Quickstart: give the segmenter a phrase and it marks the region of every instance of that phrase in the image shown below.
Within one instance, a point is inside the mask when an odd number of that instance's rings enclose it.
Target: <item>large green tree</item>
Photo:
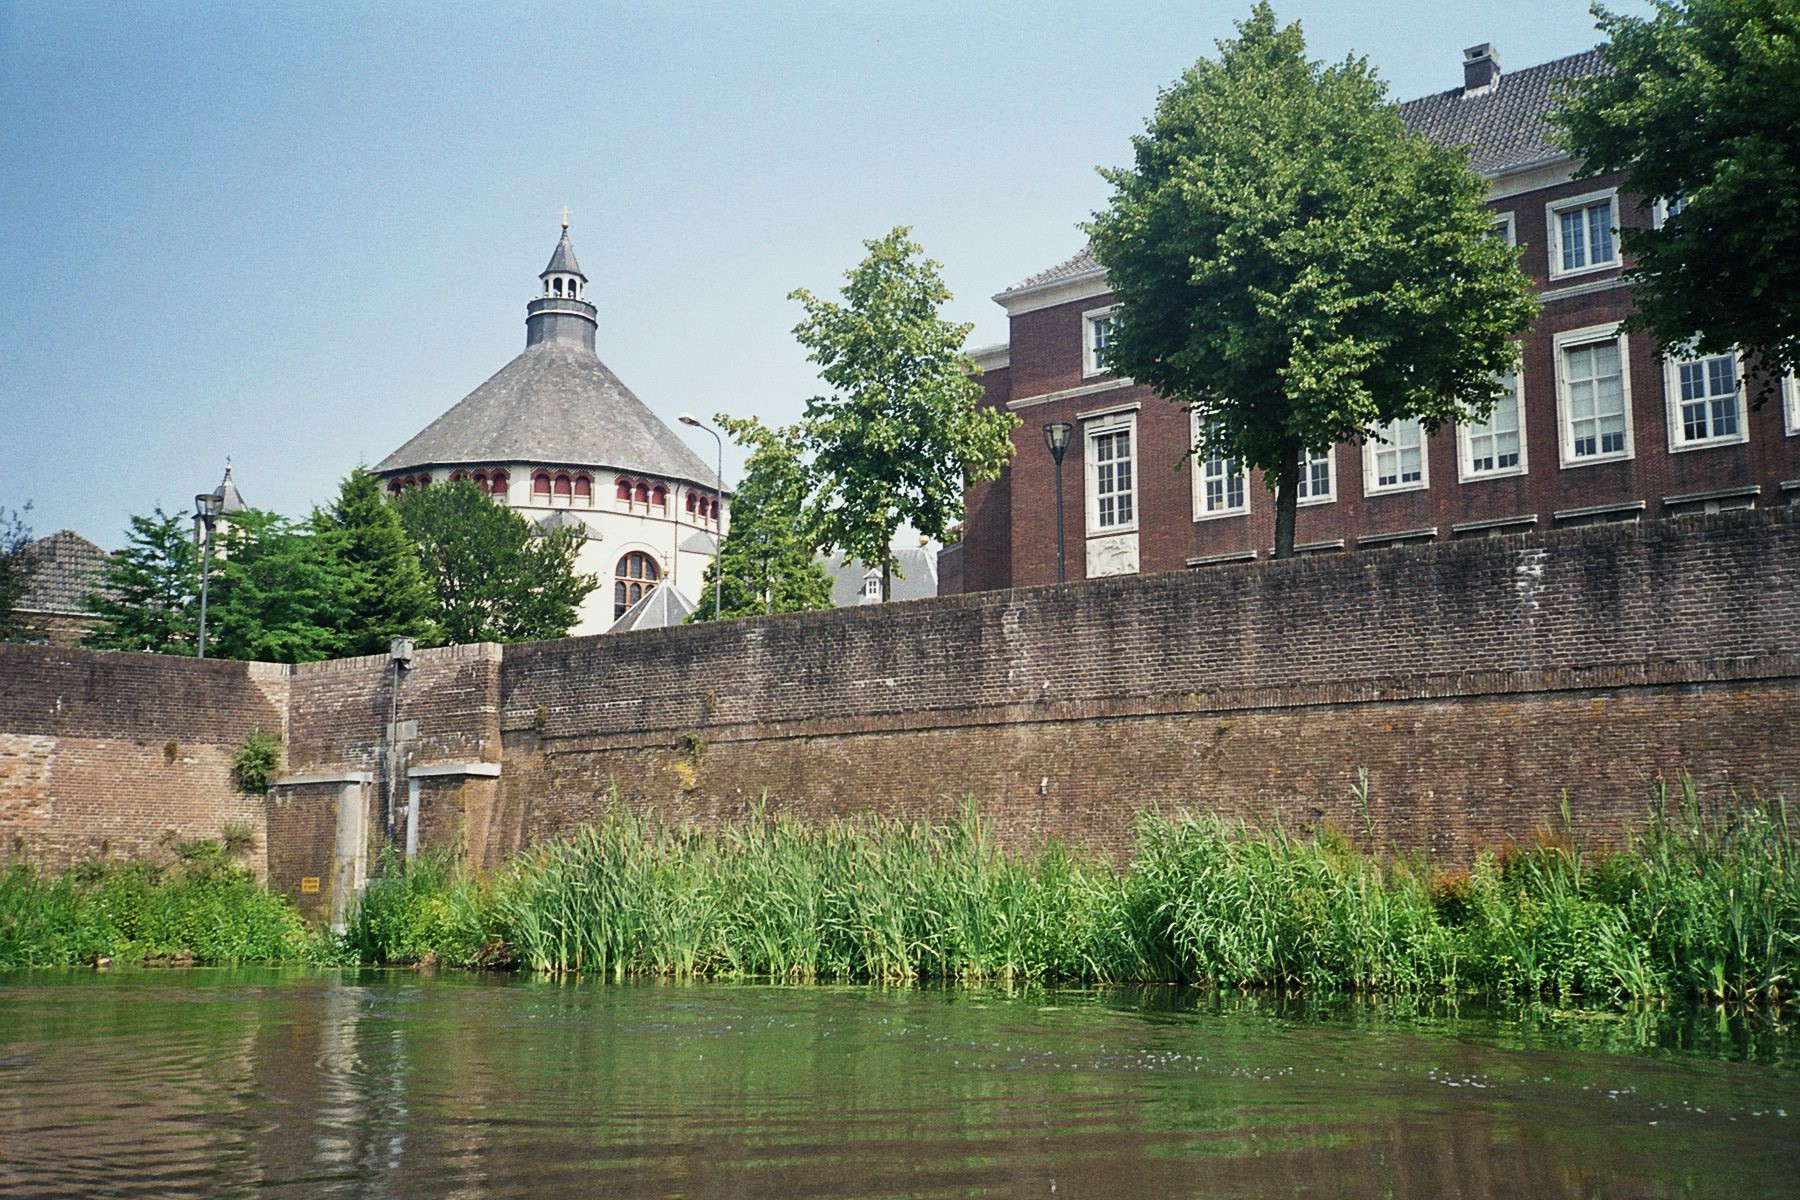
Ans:
[[[0,508],[0,641],[16,640],[23,634],[23,628],[17,614],[17,608],[29,588],[36,564],[27,551],[33,540],[31,531],[20,511]]]
[[[751,449],[743,479],[732,497],[731,526],[721,545],[718,562],[720,614],[725,618],[831,607],[832,578],[818,558],[806,510],[812,485],[796,427],[770,428],[754,418],[740,419],[720,414],[713,419],[741,446]],[[709,565],[691,622],[713,619],[714,567]]]
[[[125,547],[114,553],[102,575],[101,588],[88,599],[88,607],[98,619],[82,644],[96,648],[188,654],[195,653],[200,579],[198,551],[185,518],[164,513],[159,506],[150,516],[131,515]]]
[[[1364,438],[1391,421],[1415,418],[1429,431],[1454,420],[1480,420],[1491,408],[1537,306],[1514,250],[1492,236],[1483,180],[1470,169],[1466,150],[1440,147],[1408,131],[1365,59],[1328,66],[1308,60],[1299,25],[1280,26],[1269,4],[1260,2],[1215,60],[1201,59],[1160,96],[1146,132],[1133,138],[1134,166],[1103,172],[1114,192],[1087,229],[1122,309],[1109,354],[1112,368],[1201,415],[1198,451],[1260,469],[1276,493],[1276,555],[1291,555],[1301,454]]]
[[[212,562],[208,618],[208,654],[215,657],[278,662],[315,661],[349,654],[359,632],[348,626],[349,573],[331,541],[307,525],[254,509],[245,509],[221,526],[220,544]]]
[[[579,604],[598,583],[596,576],[575,572],[574,563],[584,539],[578,530],[538,530],[515,512],[492,501],[478,486],[465,480],[409,490],[396,503],[437,599],[435,618],[450,643],[528,641],[565,636],[575,624]]]
[[[882,238],[867,242],[868,256],[848,274],[840,302],[821,299],[801,288],[789,295],[804,306],[807,316],[793,331],[832,392],[809,401],[800,426],[800,445],[811,454],[815,488],[809,519],[823,549],[841,549],[865,562],[883,564],[884,598],[888,597],[892,571],[891,543],[898,527],[908,523],[924,535],[940,538],[961,514],[965,484],[996,477],[1013,450],[1008,433],[1018,422],[1015,416],[982,407],[974,364],[961,349],[972,326],[946,321],[938,311],[952,297],[933,262],[900,226]]]
[[[1613,72],[1567,82],[1559,115],[1568,147],[1582,158],[1584,175],[1627,171],[1629,189],[1643,199],[1679,199],[1678,209],[1658,228],[1624,228],[1622,246],[1635,257],[1635,313],[1627,323],[1669,344],[1693,343],[1700,352],[1753,351],[1776,373],[1800,369],[1800,5],[1793,0],[1655,0],[1650,17],[1625,16],[1595,9],[1608,42],[1600,49]]]
[[[331,621],[342,634],[339,654],[358,655],[385,653],[394,635],[411,636],[420,646],[438,645],[443,639],[434,616],[437,601],[396,505],[383,495],[379,479],[365,468],[357,467],[341,482],[338,496],[330,506],[314,512],[310,525],[322,548],[335,560],[341,573],[341,603]]]

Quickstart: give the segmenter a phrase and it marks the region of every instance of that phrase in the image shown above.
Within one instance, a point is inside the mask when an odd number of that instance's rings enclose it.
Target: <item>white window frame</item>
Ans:
[[[1085,512],[1087,535],[1091,537],[1136,531],[1141,511],[1139,481],[1137,466],[1138,446],[1136,409],[1095,415],[1084,422],[1083,431]],[[1101,438],[1114,435],[1122,431],[1128,434],[1129,455],[1124,461],[1128,464],[1130,480],[1128,489],[1123,489],[1131,498],[1131,515],[1129,519],[1104,525],[1100,523],[1100,497],[1098,491],[1099,464],[1096,445]]]
[[[1652,203],[1652,227],[1657,230],[1663,229],[1669,218],[1683,210],[1687,204],[1684,198],[1659,197]]]
[[[1788,374],[1782,381],[1785,434],[1789,436],[1800,436],[1800,375]]]
[[[1670,453],[1676,453],[1742,443],[1748,440],[1748,414],[1742,375],[1742,360],[1734,349],[1726,353],[1691,356],[1668,355],[1664,363],[1664,385]],[[1736,407],[1736,431],[1730,434],[1691,439],[1686,436],[1686,424],[1682,411],[1680,368],[1684,366],[1719,358],[1730,358],[1733,383],[1733,401]],[[1709,411],[1708,422],[1710,427],[1712,417]]]
[[[1302,451],[1300,482],[1296,502],[1297,506],[1319,505],[1336,502],[1337,496],[1336,446],[1334,446],[1321,453]],[[1322,459],[1326,465],[1326,488],[1322,493],[1314,494],[1310,492],[1310,465],[1316,459]]]
[[[1552,346],[1557,405],[1559,464],[1565,469],[1603,463],[1629,460],[1635,457],[1635,437],[1630,372],[1629,338],[1620,331],[1618,322],[1566,331],[1555,335]],[[1624,447],[1622,451],[1579,457],[1574,456],[1565,367],[1566,350],[1609,340],[1618,344],[1624,423]]]
[[[1509,246],[1517,246],[1516,229],[1516,214],[1511,210],[1493,213],[1493,226],[1496,232],[1502,236],[1505,243]]]
[[[1549,275],[1551,280],[1587,274],[1620,266],[1619,208],[1616,189],[1606,189],[1545,203],[1545,220]],[[1562,260],[1561,214],[1573,209],[1597,206],[1602,203],[1610,205],[1612,227],[1612,255],[1608,260],[1596,262],[1591,259],[1579,267],[1565,267]]]
[[[1083,378],[1088,378],[1115,373],[1112,368],[1102,365],[1098,360],[1095,338],[1097,325],[1102,322],[1116,328],[1116,315],[1120,306],[1115,304],[1098,309],[1083,312],[1081,329]]]
[[[1462,422],[1457,422],[1457,443],[1459,482],[1467,482],[1526,475],[1529,469],[1524,400],[1524,374],[1522,368],[1515,368],[1510,374],[1512,382],[1510,390],[1517,415],[1517,428],[1519,440],[1519,462],[1513,466],[1479,470],[1474,466],[1472,437],[1488,426],[1485,420],[1480,426],[1472,426]]]
[[[1227,503],[1217,508],[1208,508],[1207,488],[1210,460],[1204,456],[1205,452],[1198,449],[1203,421],[1198,410],[1190,413],[1191,437],[1195,451],[1191,456],[1192,466],[1192,502],[1193,520],[1198,521],[1245,515],[1250,511],[1250,490],[1249,471],[1240,460],[1237,478],[1241,502],[1235,505],[1229,503],[1230,489],[1228,476],[1220,475],[1219,480],[1224,484]]]
[[[1429,437],[1418,419],[1408,418],[1405,422],[1410,422],[1418,431],[1418,444],[1420,459],[1420,478],[1415,481],[1404,481],[1386,485],[1380,485],[1377,461],[1378,448],[1392,445],[1381,438],[1379,429],[1369,431],[1363,443],[1364,494],[1370,496],[1424,490],[1430,487]],[[1389,422],[1393,426],[1404,422]],[[1405,448],[1396,445],[1397,450]]]

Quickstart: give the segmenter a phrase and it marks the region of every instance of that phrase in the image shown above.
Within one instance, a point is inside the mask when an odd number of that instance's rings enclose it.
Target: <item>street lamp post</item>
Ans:
[[[1064,540],[1063,490],[1062,467],[1074,426],[1068,422],[1054,422],[1043,425],[1044,438],[1055,465],[1055,492],[1058,583],[1066,582],[1066,562]]]
[[[713,531],[714,549],[715,603],[714,620],[720,619],[722,608],[722,579],[720,559],[721,552],[723,508],[721,506],[721,516]],[[702,430],[713,436],[718,446],[716,485],[718,492],[718,498],[722,498],[723,485],[722,466],[723,458],[722,439],[719,433],[690,414],[684,413],[677,418],[682,423]]]
[[[222,510],[224,497],[221,492],[199,494],[195,495],[195,519],[199,534],[202,564],[202,575],[197,640],[197,658],[204,659],[206,648],[206,635],[211,547],[218,518]]]

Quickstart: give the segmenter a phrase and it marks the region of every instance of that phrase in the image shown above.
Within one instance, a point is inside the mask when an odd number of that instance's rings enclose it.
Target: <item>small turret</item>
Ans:
[[[579,266],[568,235],[568,209],[563,212],[562,235],[544,271],[540,273],[543,293],[528,304],[527,347],[549,341],[581,346],[594,352],[597,311],[585,298],[586,277]]]

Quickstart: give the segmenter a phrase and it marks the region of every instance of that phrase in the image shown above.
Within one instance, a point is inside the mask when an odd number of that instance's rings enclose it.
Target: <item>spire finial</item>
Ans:
[[[561,208],[561,223],[562,229],[566,231],[569,228],[571,211],[566,205]]]

